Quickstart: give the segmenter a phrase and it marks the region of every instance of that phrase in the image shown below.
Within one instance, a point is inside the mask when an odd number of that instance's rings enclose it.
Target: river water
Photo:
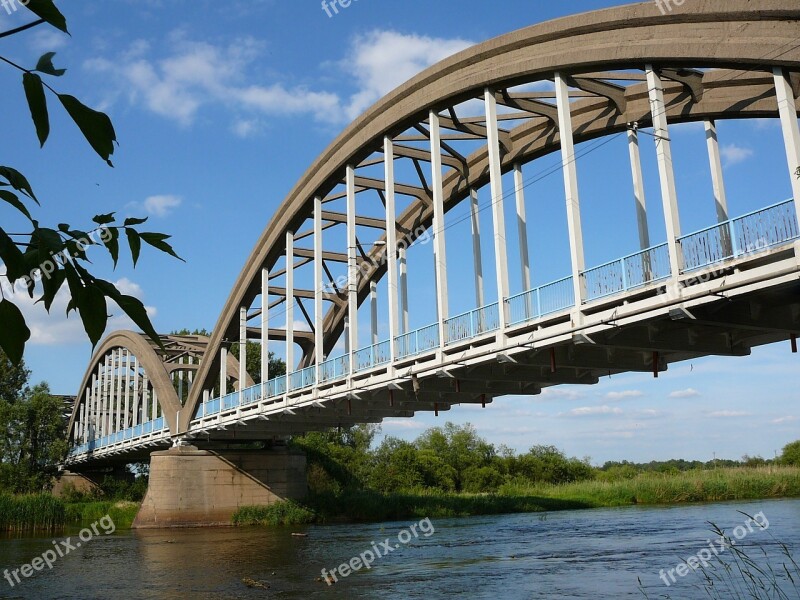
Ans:
[[[134,599],[365,598],[434,598],[455,597],[503,599],[566,598],[645,598],[636,579],[640,578],[651,598],[708,598],[697,586],[702,581],[700,574],[691,572],[668,587],[659,579],[659,570],[675,569],[681,560],[697,554],[715,539],[707,522],[711,521],[730,532],[747,520],[740,510],[770,524],[766,531],[754,527],[737,543],[755,557],[756,546],[767,551],[768,559],[757,549],[759,565],[785,563],[776,539],[800,550],[800,500],[772,501],[662,507],[605,509],[436,520],[416,524],[416,538],[409,528],[415,521],[376,524],[317,526],[284,530],[235,528],[102,533],[56,560],[51,570],[45,568],[11,587],[5,578],[0,579],[0,596],[8,598]],[[0,567],[14,570],[53,547],[52,536],[0,539]],[[362,569],[330,586],[321,580],[321,569],[332,569],[366,552],[385,553],[387,538],[392,551],[374,561],[369,570]],[[243,580],[260,583],[266,587],[249,588]],[[75,547],[77,530],[68,532]]]

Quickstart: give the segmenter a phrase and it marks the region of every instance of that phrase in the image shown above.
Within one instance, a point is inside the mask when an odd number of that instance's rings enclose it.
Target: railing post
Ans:
[[[736,234],[736,220],[729,220],[727,223],[727,227],[730,237],[731,249],[733,258],[738,258],[742,249],[739,247],[738,240]]]
[[[627,291],[629,288],[629,283],[626,271],[625,258],[621,258],[620,261],[621,275],[622,279],[623,291]]]

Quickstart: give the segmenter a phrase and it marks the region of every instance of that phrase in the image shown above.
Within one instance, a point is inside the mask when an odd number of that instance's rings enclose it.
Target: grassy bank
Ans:
[[[582,509],[634,505],[656,505],[800,497],[800,467],[767,467],[763,468],[741,468],[695,471],[673,474],[645,474],[619,481],[589,481],[558,485],[503,485],[496,494],[458,494],[423,490],[405,493],[385,494],[367,490],[312,495],[301,503],[287,502],[264,507],[244,507],[237,512],[233,521],[236,525],[296,525],[312,523],[389,521],[413,518],[440,518]]]
[[[499,494],[515,497],[529,495],[556,500],[568,500],[594,507],[607,507],[639,504],[650,505],[701,502],[713,502],[800,497],[800,467],[764,467],[760,468],[734,468],[714,470],[690,471],[674,474],[643,474],[630,479],[609,482],[596,480],[557,485],[517,486],[509,483],[500,488]]]

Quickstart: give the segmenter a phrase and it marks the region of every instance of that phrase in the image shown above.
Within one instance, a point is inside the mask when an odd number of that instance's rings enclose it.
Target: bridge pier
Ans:
[[[254,451],[238,450],[211,451],[199,449],[193,446],[178,446],[166,451],[154,452],[151,456],[149,487],[132,528],[155,528],[221,526],[231,525],[231,518],[239,507],[251,505],[268,505],[281,500],[303,498],[307,492],[306,475],[306,457],[302,453],[284,448]]]

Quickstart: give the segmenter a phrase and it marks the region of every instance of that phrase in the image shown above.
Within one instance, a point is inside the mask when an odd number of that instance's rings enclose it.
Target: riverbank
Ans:
[[[420,518],[442,518],[500,514],[529,513],[638,505],[663,505],[746,500],[761,500],[800,497],[800,467],[762,467],[691,471],[674,474],[644,474],[618,481],[600,481],[594,480],[558,485],[525,485],[505,484],[494,494],[459,494],[416,489],[405,493],[383,494],[368,490],[357,490],[340,493],[315,494],[300,503],[288,502],[265,507],[243,507],[233,516],[235,525],[296,525],[312,523],[373,522]]]

